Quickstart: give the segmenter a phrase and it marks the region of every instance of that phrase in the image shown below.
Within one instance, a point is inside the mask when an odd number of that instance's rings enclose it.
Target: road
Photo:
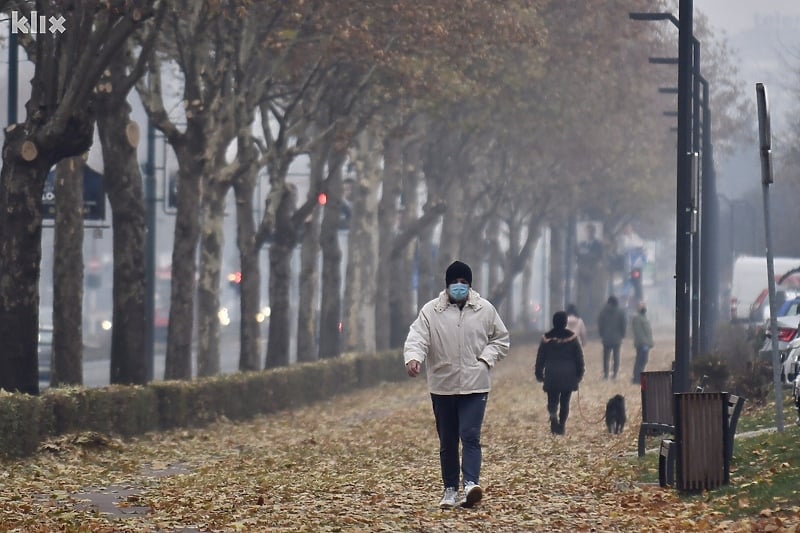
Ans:
[[[94,350],[93,353],[85,355],[83,366],[83,384],[88,387],[102,387],[110,384],[110,359],[108,355],[97,355]],[[239,343],[237,335],[238,328],[226,328],[221,337],[220,360],[221,373],[225,374],[237,372],[239,360]],[[158,381],[163,379],[164,374],[166,345],[162,343],[156,343],[154,362],[154,379]],[[40,390],[48,387],[49,383],[45,381],[40,381]],[[193,363],[196,359],[196,351],[192,355]],[[193,368],[193,373],[197,371]]]

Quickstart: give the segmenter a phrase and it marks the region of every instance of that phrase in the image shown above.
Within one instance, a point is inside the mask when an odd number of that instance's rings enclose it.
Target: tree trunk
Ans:
[[[100,107],[97,122],[103,155],[104,173],[104,186],[111,206],[113,241],[113,303],[110,382],[124,384],[145,384],[148,379],[148,367],[146,345],[145,293],[146,289],[145,262],[145,236],[146,226],[141,173],[137,157],[138,126],[129,120],[130,108],[127,103]]]
[[[255,188],[255,181],[258,170],[255,165],[248,165],[248,169],[235,179],[233,184],[236,203],[237,231],[237,241],[242,277],[239,285],[240,297],[240,348],[239,371],[256,371],[260,369],[260,353],[261,329],[256,317],[259,312],[261,289],[259,261],[260,251],[253,246],[256,231],[253,210],[253,199]]]
[[[177,379],[189,380],[192,376],[192,339],[194,319],[194,298],[196,285],[195,280],[197,269],[196,258],[200,227],[199,214],[201,195],[201,178],[204,174],[203,154],[205,150],[200,126],[190,121],[186,133],[187,137],[184,144],[174,147],[179,160],[177,208],[175,223],[172,262],[171,292],[167,346],[164,380]]]
[[[525,266],[523,270],[522,285],[522,296],[520,304],[521,308],[520,319],[522,329],[527,330],[534,328],[535,313],[533,307],[533,254],[531,251],[525,261]]]
[[[549,258],[550,262],[549,291],[550,293],[549,306],[551,313],[565,309],[564,294],[564,251],[566,234],[563,228],[560,224],[550,224],[550,253]]]
[[[340,353],[341,297],[342,280],[341,271],[342,253],[339,245],[338,234],[338,227],[341,214],[342,190],[342,167],[345,157],[344,150],[335,150],[328,159],[329,176],[327,186],[327,202],[325,206],[320,237],[323,261],[322,266],[322,282],[320,328],[320,346],[319,350],[320,358],[329,358],[338,357]]]
[[[296,239],[291,217],[295,209],[296,192],[293,185],[283,182],[273,184],[273,187],[281,187],[280,191],[271,191],[270,195],[279,198],[276,211],[274,236],[269,251],[270,270],[269,275],[269,288],[271,312],[265,367],[272,368],[289,365],[290,345],[290,326],[291,312],[290,303],[291,259]]]
[[[213,182],[214,171],[207,177],[203,200],[204,204],[200,243],[200,253],[197,300],[198,318],[197,377],[206,377],[218,374],[220,370],[220,321],[218,314],[220,307],[220,299],[219,295],[221,275],[221,260],[224,243],[224,203],[228,186]]]
[[[467,210],[458,208],[463,204],[465,194],[462,188],[455,187],[448,198],[448,205],[455,206],[444,219],[442,225],[438,259],[436,272],[441,273],[441,284],[444,285],[444,276],[447,266],[455,260],[461,259],[460,239],[465,222]]]
[[[442,276],[442,281],[438,283],[435,282],[436,277],[434,271],[437,259],[436,254],[436,249],[433,242],[434,231],[434,227],[427,227],[418,238],[417,247],[417,270],[418,274],[417,301],[417,306],[419,310],[426,302],[436,297],[444,284],[443,275]]]
[[[492,217],[488,224],[486,232],[487,246],[487,286],[479,291],[489,298],[489,291],[500,283],[502,279],[501,267],[503,260],[499,240],[495,237],[500,234],[500,220],[496,217]],[[475,274],[473,271],[473,278],[475,281]]]
[[[60,161],[56,168],[54,190],[56,202],[53,281],[54,285],[53,308],[54,316],[53,347],[50,385],[82,385],[82,353],[83,279],[83,171],[85,163],[80,155]]]
[[[308,220],[303,223],[303,231],[301,247],[298,306],[297,349],[297,362],[317,361],[319,348],[317,344],[318,301],[319,293],[318,269],[320,238],[320,209],[316,208]],[[313,201],[322,182],[327,152],[326,146],[321,146],[311,152],[310,156],[310,169],[309,180],[311,185],[308,198]]]
[[[343,331],[344,350],[365,353],[373,353],[376,348],[376,305],[377,273],[379,249],[378,226],[378,190],[381,184],[379,137],[375,131],[366,129],[357,136],[352,159],[356,169],[356,182],[353,186],[352,197],[352,207],[348,238],[348,251],[346,273],[346,289],[344,293]]]
[[[0,389],[35,394],[39,393],[37,360],[38,314],[39,301],[38,282],[40,273],[42,220],[41,201],[46,175],[51,165],[45,157],[34,157],[30,162],[22,158],[22,144],[28,140],[24,126],[19,125],[7,131],[3,149],[3,163],[0,176]]]
[[[401,249],[398,256],[392,262],[394,270],[392,279],[397,280],[398,290],[389,294],[392,312],[391,321],[390,347],[394,348],[403,346],[406,337],[417,312],[415,283],[417,276],[415,271],[416,253],[415,241],[412,241]],[[402,194],[403,204],[399,219],[400,227],[404,230],[408,228],[413,221],[417,220],[420,215],[417,208],[418,200],[419,171],[417,165],[420,147],[419,143],[413,143],[404,149],[402,161]]]
[[[383,179],[381,196],[378,206],[378,232],[379,242],[378,265],[376,284],[383,280],[391,280],[393,274],[391,252],[396,234],[396,225],[398,216],[397,203],[401,190],[402,172],[401,147],[397,138],[393,135],[388,135],[384,141],[383,153],[384,161]],[[391,346],[392,328],[391,302],[389,298],[377,298],[375,310],[375,345],[377,350],[386,350]]]

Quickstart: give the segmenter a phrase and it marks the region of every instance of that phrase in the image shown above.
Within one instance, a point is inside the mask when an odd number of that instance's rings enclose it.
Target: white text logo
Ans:
[[[19,11],[11,11],[11,33],[16,34],[20,33],[24,34],[65,33],[64,23],[67,22],[63,16],[54,17],[54,16],[47,17],[44,15],[39,15],[36,11],[32,11],[30,15],[30,20],[25,16],[20,16]]]

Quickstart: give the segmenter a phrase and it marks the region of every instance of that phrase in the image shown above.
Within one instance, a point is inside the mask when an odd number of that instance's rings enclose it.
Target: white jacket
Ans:
[[[463,310],[450,302],[446,291],[442,291],[437,298],[426,303],[422,308],[417,318],[412,324],[404,346],[405,364],[412,360],[426,362],[428,386],[431,394],[446,395],[465,394],[489,392],[491,387],[490,367],[507,355],[509,348],[509,333],[493,305],[471,288]]]

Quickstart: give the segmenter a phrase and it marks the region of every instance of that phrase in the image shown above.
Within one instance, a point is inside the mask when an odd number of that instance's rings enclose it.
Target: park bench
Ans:
[[[645,453],[645,437],[663,434],[674,434],[674,425],[672,391],[672,371],[646,371],[640,373],[642,416],[642,422],[640,426],[638,441],[638,456],[642,457]]]
[[[641,386],[642,420],[639,433],[637,451],[639,458],[645,455],[645,437],[663,434],[669,434],[674,435],[675,431],[674,426],[672,380],[672,371],[647,371],[640,374]],[[704,375],[694,392],[703,392],[707,384],[708,376]],[[734,427],[740,413],[736,413],[736,417],[732,419]]]

